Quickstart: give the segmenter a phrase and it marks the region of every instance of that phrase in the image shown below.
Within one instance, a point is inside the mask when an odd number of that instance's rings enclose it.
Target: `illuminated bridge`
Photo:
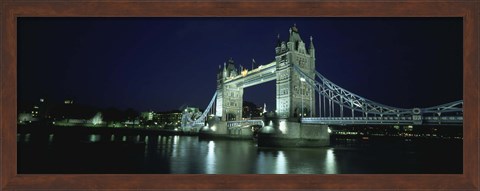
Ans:
[[[247,124],[251,123],[262,124],[259,119],[255,122],[251,120],[242,122],[243,89],[252,86],[276,80],[276,109],[275,116],[279,119],[296,119],[303,124],[340,125],[362,124],[411,125],[463,125],[463,100],[460,100],[425,108],[401,108],[384,105],[355,94],[337,85],[315,70],[315,50],[311,36],[308,49],[299,34],[297,29],[294,25],[289,31],[289,37],[287,41],[281,41],[279,37],[275,52],[275,60],[265,65],[261,65],[250,71],[244,68],[237,69],[233,60],[229,59],[219,70],[217,76],[217,89],[204,113],[198,118],[189,120],[190,125],[203,125],[208,114],[218,117],[222,121],[226,121],[228,126],[239,126],[243,123]]]
[[[300,75],[302,80],[318,92],[320,110],[318,117],[305,117],[301,119],[301,123],[332,124],[337,124],[341,125],[348,124],[414,124],[418,125],[422,124],[427,125],[439,124],[450,125],[454,125],[463,124],[463,100],[453,102],[426,108],[415,108],[407,109],[388,106],[369,100],[348,91],[330,81],[319,73],[315,71],[317,79],[311,78],[300,70],[297,66],[294,66],[295,71]],[[336,107],[338,111],[335,112]]]

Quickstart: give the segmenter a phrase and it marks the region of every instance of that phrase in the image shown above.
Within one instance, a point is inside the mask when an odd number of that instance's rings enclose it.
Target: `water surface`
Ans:
[[[406,142],[384,143],[355,142],[350,144],[336,143],[329,147],[313,148],[258,148],[253,140],[203,140],[195,136],[169,136],[147,137],[142,141],[136,143],[127,138],[110,141],[110,137],[101,137],[97,135],[90,135],[80,142],[57,138],[53,133],[38,140],[39,135],[29,135],[21,136],[18,141],[18,173],[148,173],[199,174],[353,174],[387,173],[398,174],[406,173],[423,174],[440,173],[444,174],[457,173],[462,173],[462,146],[461,141],[426,141],[419,143]]]

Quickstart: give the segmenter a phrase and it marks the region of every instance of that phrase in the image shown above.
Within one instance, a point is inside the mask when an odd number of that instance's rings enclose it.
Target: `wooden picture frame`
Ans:
[[[448,189],[479,190],[479,133],[480,119],[479,39],[479,15],[480,1],[463,1],[445,0],[440,2],[427,0],[419,1],[383,1],[361,2],[352,1],[346,2],[328,1],[324,2],[294,1],[266,2],[258,0],[245,2],[239,1],[166,1],[91,1],[87,0],[67,1],[15,1],[8,0],[0,2],[1,69],[0,78],[1,89],[0,108],[1,166],[0,188],[4,190],[14,190],[41,189],[45,190],[62,189],[83,189],[87,190],[106,189],[283,189]],[[186,174],[159,175],[143,174],[72,174],[64,175],[60,174],[40,175],[17,174],[17,149],[16,145],[17,109],[17,17],[80,17],[158,17],[169,16],[180,17],[187,16],[192,17],[201,16],[218,17],[222,16],[259,17],[289,16],[321,17],[462,17],[464,30],[463,43],[463,81],[464,87],[463,91],[464,105],[463,174],[404,174],[400,175],[382,174],[367,175],[355,174],[325,175],[200,175]]]

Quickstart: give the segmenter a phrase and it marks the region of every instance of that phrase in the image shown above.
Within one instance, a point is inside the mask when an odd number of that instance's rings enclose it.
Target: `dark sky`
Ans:
[[[433,106],[462,99],[462,32],[462,18],[296,18],[18,18],[18,94],[20,102],[32,102],[44,97],[50,102],[61,102],[68,97],[77,103],[102,107],[133,108],[139,111],[151,110],[158,111],[177,109],[185,105],[205,108],[216,89],[216,75],[218,68],[231,56],[236,63],[250,68],[252,57],[259,64],[266,64],[274,60],[277,34],[285,41],[288,37],[289,27],[296,23],[303,40],[308,44],[309,36],[313,36],[316,52],[316,69],[334,83],[354,93],[386,105],[405,108]],[[269,110],[275,107],[275,81],[245,89],[244,100],[253,102],[259,105],[266,103]]]

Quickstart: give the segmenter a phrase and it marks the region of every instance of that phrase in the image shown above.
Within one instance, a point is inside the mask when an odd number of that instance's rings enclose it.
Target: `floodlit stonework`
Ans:
[[[315,51],[312,37],[310,37],[310,44],[307,49],[306,44],[301,38],[298,30],[296,26],[292,26],[289,30],[289,37],[287,41],[282,41],[278,36],[278,42],[275,48],[275,60],[269,64],[261,65],[257,68],[250,71],[243,69],[237,70],[234,61],[230,58],[219,70],[217,77],[217,85],[216,116],[221,116],[223,121],[242,120],[243,88],[271,81],[276,79],[276,115],[280,118],[293,118],[302,116],[315,116],[315,96],[313,87],[307,85],[294,70],[292,65],[296,65],[311,78],[315,78]]]

